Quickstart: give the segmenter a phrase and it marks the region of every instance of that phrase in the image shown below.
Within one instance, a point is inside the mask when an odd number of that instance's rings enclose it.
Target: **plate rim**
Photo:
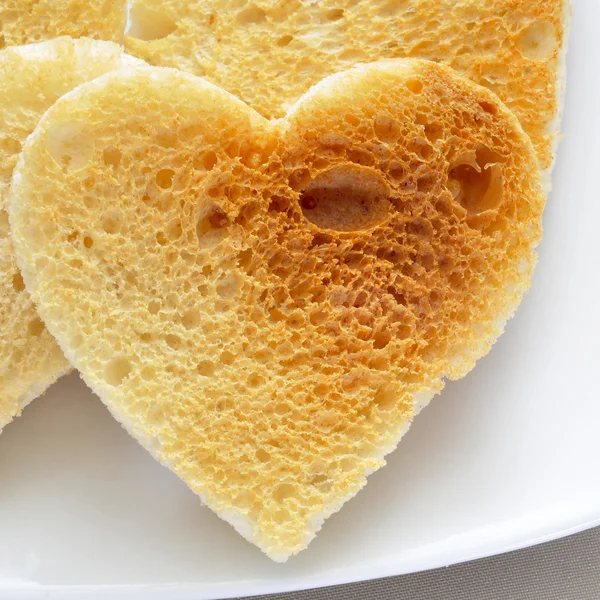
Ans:
[[[112,600],[219,600],[304,591],[418,573],[475,561],[537,546],[571,536],[600,526],[600,507],[584,520],[578,519],[570,523],[565,522],[562,526],[542,528],[537,534],[530,531],[511,543],[501,543],[497,548],[474,552],[465,547],[452,558],[446,557],[447,551],[429,554],[429,559],[421,562],[416,558],[412,567],[410,561],[398,562],[392,558],[375,565],[355,569],[349,579],[347,569],[341,569],[307,578],[270,581],[266,579],[260,579],[251,583],[242,581],[214,583],[122,584],[92,585],[50,585],[21,582],[8,583],[11,580],[0,580],[0,599],[23,600],[98,600],[104,600],[109,590]]]

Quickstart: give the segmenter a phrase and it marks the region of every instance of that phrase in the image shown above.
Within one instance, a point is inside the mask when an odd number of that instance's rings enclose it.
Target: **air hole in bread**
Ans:
[[[291,173],[288,179],[289,185],[292,189],[297,191],[301,189],[310,183],[310,171],[305,168],[299,168]]]
[[[109,214],[104,217],[102,223],[102,227],[105,232],[109,234],[114,234],[120,231],[120,222],[119,215],[115,214]]]
[[[373,347],[376,349],[382,349],[386,347],[390,343],[392,336],[390,332],[386,330],[376,332],[373,338]]]
[[[286,317],[278,308],[274,307],[269,309],[269,319],[273,322],[279,322],[286,321]]]
[[[377,14],[383,17],[390,17],[395,15],[406,7],[406,3],[398,0],[389,0],[380,4],[377,9]]]
[[[24,281],[20,272],[18,272],[13,276],[12,283],[13,287],[15,291],[20,292],[25,290],[25,286]]]
[[[409,90],[411,92],[415,94],[419,94],[422,92],[423,88],[423,84],[420,80],[416,79],[411,79],[406,82],[406,86]]]
[[[326,312],[320,309],[315,309],[310,315],[309,319],[312,325],[318,326],[326,322],[328,318],[328,316]]]
[[[276,511],[275,512],[273,516],[273,521],[278,524],[282,524],[288,522],[290,518],[290,513],[285,510],[281,509]]]
[[[281,483],[276,489],[273,495],[274,500],[279,503],[284,503],[288,498],[292,498],[297,494],[296,486],[286,483]]]
[[[12,137],[4,137],[4,139],[0,140],[0,149],[4,155],[5,154],[16,155],[20,153],[22,148],[22,144],[19,140]]]
[[[393,143],[400,137],[401,133],[400,127],[397,121],[386,114],[379,114],[374,120],[374,127],[377,137],[382,141],[388,143]]]
[[[419,138],[414,138],[408,145],[408,150],[414,153],[417,157],[421,159],[428,160],[431,156],[433,150],[430,144],[426,140]]]
[[[259,210],[259,204],[256,202],[249,202],[240,208],[238,215],[235,220],[236,223],[243,226],[249,223],[258,212]],[[235,200],[235,194],[230,194],[230,193],[226,196],[232,200]]]
[[[227,231],[230,224],[229,218],[223,209],[216,204],[208,204],[202,208],[199,212],[196,230],[199,245],[202,249],[218,245],[227,235]]]
[[[168,334],[165,338],[165,340],[168,346],[174,350],[178,350],[181,346],[181,339],[176,335],[172,334]]]
[[[147,366],[142,368],[141,373],[142,378],[146,381],[152,381],[155,379],[156,375],[156,369],[152,366]]]
[[[329,477],[325,474],[317,474],[311,479],[310,484],[313,485],[320,485],[328,481]]]
[[[379,390],[375,393],[373,400],[380,410],[385,411],[393,409],[398,399],[397,396],[397,391],[391,386],[384,386]]]
[[[166,37],[177,29],[177,23],[165,14],[152,9],[139,2],[134,2],[131,8],[130,15],[130,27],[127,32],[128,36],[144,41],[152,41],[162,39]]]
[[[9,222],[8,213],[4,210],[0,208],[0,237],[6,237],[9,233],[10,229],[9,228]]]
[[[391,177],[398,182],[404,182],[407,178],[409,174],[405,166],[397,161],[391,161],[388,172],[390,177]]]
[[[483,111],[487,113],[492,115],[496,115],[498,111],[497,110],[496,106],[490,102],[482,101],[483,102],[479,102],[479,105]]]
[[[229,366],[230,365],[234,362],[236,358],[234,354],[227,350],[226,350],[221,353],[220,357],[220,361],[224,364]]]
[[[325,397],[329,392],[330,394],[331,389],[329,385],[325,383],[320,383],[315,386],[314,391],[315,395],[321,397]]]
[[[218,161],[216,154],[212,151],[208,151],[194,158],[194,169],[200,170],[211,171],[217,163]]]
[[[182,224],[178,221],[173,221],[167,226],[166,231],[167,236],[171,241],[175,241],[179,239],[183,232]]]
[[[436,123],[428,123],[424,125],[424,133],[426,137],[430,142],[434,143],[438,140],[443,138],[444,134],[444,128],[440,124]]]
[[[295,38],[291,35],[287,34],[278,39],[276,43],[277,45],[281,47],[285,47],[289,45],[292,41]]]
[[[223,275],[218,282],[216,288],[217,293],[221,298],[228,299],[237,295],[241,286],[240,276],[234,272]]]
[[[352,163],[333,167],[317,176],[301,193],[299,200],[302,211],[306,219],[321,229],[345,232],[369,230],[384,222],[389,216],[391,205],[389,201],[389,187],[379,172]]]
[[[262,9],[254,5],[250,5],[249,7],[239,12],[236,18],[238,23],[245,25],[256,24],[265,21],[266,17],[266,12]]]
[[[377,156],[372,152],[367,150],[361,149],[350,149],[346,151],[347,159],[352,162],[364,166],[375,166],[377,162]],[[329,162],[327,161],[322,168],[325,168],[329,166]],[[316,164],[314,168],[318,168]]]
[[[283,415],[287,414],[290,410],[290,405],[286,402],[279,402],[274,406],[275,412],[279,415]]]
[[[160,301],[155,299],[150,301],[148,307],[148,312],[153,315],[157,314],[159,311],[161,307],[161,303]]]
[[[252,263],[253,253],[252,249],[245,249],[247,250],[240,251],[237,256],[238,260],[238,266],[245,271],[250,275],[252,274]]]
[[[85,166],[93,156],[95,145],[94,139],[83,123],[71,122],[73,123],[58,123],[53,126],[48,133],[47,142],[47,150],[55,162],[64,169],[71,171],[79,169]]]
[[[271,455],[265,450],[261,448],[259,448],[256,452],[256,456],[258,460],[264,463],[268,462],[271,459]]]
[[[268,209],[269,212],[283,212],[287,211],[290,205],[289,200],[281,196],[272,196]]]
[[[92,238],[89,236],[85,236],[83,240],[84,246],[85,248],[89,249],[93,246],[94,242]]]
[[[456,159],[451,166],[447,186],[456,201],[471,215],[478,214],[490,210],[497,209],[503,202],[503,183],[502,164],[506,161],[503,157],[483,146],[479,146],[475,152]]]
[[[132,371],[132,366],[129,360],[123,357],[114,359],[107,364],[105,368],[105,378],[108,384],[114,386],[120,385],[129,375]]]
[[[248,377],[247,382],[248,386],[252,388],[256,388],[261,386],[265,384],[266,382],[265,378],[257,373],[253,373]]]
[[[197,328],[201,324],[202,320],[202,316],[200,312],[196,309],[190,309],[183,314],[182,319],[182,324],[187,330],[191,330]]]
[[[172,169],[165,168],[158,171],[156,178],[156,182],[159,187],[163,189],[167,189],[171,187],[173,183],[173,180],[175,173]]]
[[[344,17],[344,10],[340,8],[333,8],[335,9],[330,9],[326,11],[325,16],[326,19],[330,21],[335,21],[339,20]]]
[[[520,53],[526,58],[537,61],[547,60],[557,48],[558,44],[558,39],[556,27],[552,22],[544,21],[535,22],[526,27],[519,35],[516,42],[516,46]]]
[[[113,146],[109,146],[103,150],[103,158],[104,162],[107,166],[111,166],[117,168],[120,164],[122,156],[121,152]]]
[[[178,138],[175,132],[167,128],[163,128],[156,136],[157,143],[164,148],[172,148],[176,146]]]
[[[199,363],[198,364],[196,369],[199,375],[206,377],[212,377],[215,372],[215,368],[214,363],[208,360],[204,360]]]
[[[44,323],[42,321],[38,316],[29,322],[28,326],[28,330],[29,334],[35,337],[39,337],[45,329]]]

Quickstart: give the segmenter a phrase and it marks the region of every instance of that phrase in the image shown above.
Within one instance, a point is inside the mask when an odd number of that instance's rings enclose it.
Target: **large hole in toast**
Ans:
[[[539,21],[531,24],[524,29],[519,35],[516,41],[516,47],[523,56],[529,59],[539,61],[547,60],[557,48],[558,44],[558,38],[556,28],[550,21]]]
[[[131,363],[125,358],[116,358],[109,362],[105,367],[105,379],[108,384],[114,386],[120,385],[129,375],[133,369]]]
[[[166,37],[177,29],[177,24],[171,18],[164,14],[150,8],[139,2],[134,2],[131,8],[130,15],[130,27],[127,33],[128,36],[139,39],[143,41],[152,41],[161,39]]]
[[[300,195],[300,205],[305,218],[319,228],[344,232],[369,230],[384,222],[390,214],[389,187],[381,175],[372,169],[354,164],[347,164],[333,167],[321,173],[304,188]]]
[[[503,157],[483,146],[479,146],[474,153],[463,156],[454,161],[449,172],[448,187],[457,202],[466,210],[469,215],[477,214],[490,210],[496,209],[502,204],[503,196],[503,180],[502,169]]]
[[[227,236],[230,223],[229,218],[223,209],[216,204],[210,204],[201,208],[198,215],[196,230],[199,246],[201,248],[209,248],[217,245]]]

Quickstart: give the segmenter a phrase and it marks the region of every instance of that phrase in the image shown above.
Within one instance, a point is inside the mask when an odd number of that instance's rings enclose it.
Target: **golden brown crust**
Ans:
[[[122,42],[126,21],[126,0],[3,0],[0,10],[1,31],[0,36],[0,48],[6,46],[17,46],[50,39],[66,35],[74,38],[87,37],[118,42]]]
[[[14,179],[11,207],[13,234],[25,277],[45,321],[83,377],[133,435],[183,479],[213,509],[277,561],[304,549],[326,518],[365,485],[367,475],[384,464],[383,456],[394,448],[422,402],[443,386],[442,377],[461,377],[494,342],[529,284],[544,204],[533,147],[514,116],[490,92],[433,63],[400,60],[372,64],[330,78],[308,93],[285,119],[272,124],[222,90],[192,76],[166,69],[140,69],[107,76],[64,97],[48,112],[26,147]]]
[[[569,0],[374,0],[359,2],[352,0],[324,0],[320,2],[257,0],[242,2],[234,0],[134,0],[132,16],[137,27],[124,39],[128,51],[152,64],[177,67],[207,78],[241,98],[266,117],[281,117],[301,95],[322,78],[358,63],[388,58],[409,57],[428,59],[447,64],[472,80],[493,90],[518,117],[534,144],[543,170],[550,169],[556,130],[558,86],[562,86],[559,59],[565,43],[565,24]]]

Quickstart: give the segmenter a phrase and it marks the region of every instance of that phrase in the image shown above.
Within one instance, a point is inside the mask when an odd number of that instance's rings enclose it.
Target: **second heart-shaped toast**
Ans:
[[[64,373],[70,370],[70,366],[37,314],[25,286],[15,258],[9,228],[7,201],[13,171],[25,140],[33,131],[42,115],[56,100],[82,83],[90,81],[111,70],[143,63],[124,54],[121,47],[113,43],[85,38],[75,39],[62,37],[36,44],[7,48],[0,52],[0,324],[0,432],[31,401],[41,394]]]
[[[124,39],[127,51],[153,65],[176,67],[206,78],[236,95],[266,117],[283,117],[290,106],[313,85],[328,75],[347,69],[356,64],[395,58],[420,58],[442,63],[455,69],[463,76],[492,90],[518,118],[535,147],[547,187],[558,139],[562,97],[564,93],[565,59],[572,0],[324,0],[308,2],[291,0],[131,0],[131,26]]]
[[[515,117],[492,93],[464,79],[448,68],[424,61],[394,60],[359,66],[315,85],[282,120],[269,122],[239,100],[202,79],[166,68],[135,68],[102,77],[66,95],[49,110],[26,145],[13,179],[10,213],[13,236],[23,275],[42,317],[69,359],[125,428],[159,460],[180,476],[212,509],[278,562],[306,547],[324,521],[365,484],[368,475],[385,464],[384,455],[394,449],[416,413],[449,379],[464,376],[497,339],[529,284],[536,257],[544,202],[534,149]]]

